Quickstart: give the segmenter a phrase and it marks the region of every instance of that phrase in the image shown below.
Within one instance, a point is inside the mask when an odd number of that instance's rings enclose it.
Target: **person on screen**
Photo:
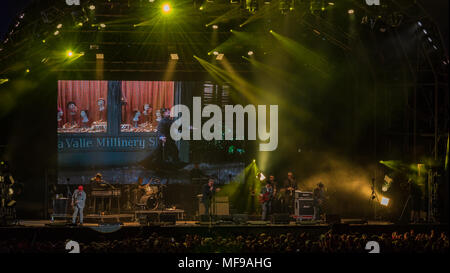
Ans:
[[[80,185],[74,192],[72,196],[72,206],[74,210],[73,216],[72,219],[72,224],[76,226],[76,222],[78,214],[79,214],[79,219],[80,225],[83,225],[83,211],[85,204],[86,198],[86,194],[83,189],[83,185]]]
[[[135,110],[133,113],[134,115],[132,121],[134,122],[132,122],[134,127],[137,128],[138,126],[139,121],[141,114],[139,110]]]
[[[151,123],[153,122],[153,116],[152,118],[153,111],[152,107],[148,104],[144,104],[144,108],[143,112],[144,118],[144,122]]]
[[[62,118],[64,114],[62,109],[63,108],[59,107],[57,109],[57,116],[58,128],[61,128],[63,124],[62,123],[63,119]]]
[[[74,127],[77,125],[77,121],[76,120],[78,109],[75,103],[76,102],[71,101],[69,102],[68,102],[67,106],[69,114],[69,120],[70,124]]]
[[[157,128],[159,141],[158,147],[159,155],[160,160],[164,162],[164,161],[177,162],[178,160],[178,149],[174,141],[170,135],[170,128],[173,122],[173,121],[170,117],[170,109],[166,108],[167,109],[163,109],[163,117],[159,123]]]
[[[106,120],[105,101],[103,98],[99,98],[97,102],[99,115],[98,121],[100,121],[101,122]]]
[[[88,128],[90,127],[89,124],[88,110],[83,110],[80,112],[81,122],[81,127],[84,128]]]

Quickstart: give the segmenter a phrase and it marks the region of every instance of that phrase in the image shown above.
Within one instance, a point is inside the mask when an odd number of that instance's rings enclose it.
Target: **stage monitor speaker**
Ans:
[[[160,222],[162,222],[174,225],[176,224],[176,220],[177,216],[175,213],[161,213],[160,216]]]
[[[210,222],[211,220],[210,216],[209,215],[205,215],[204,214],[200,215],[200,222]]]
[[[230,215],[216,215],[212,218],[215,219],[217,220],[215,221],[231,222],[233,221],[233,217]]]
[[[339,224],[341,223],[341,219],[339,215],[333,214],[326,214],[326,223],[331,224]]]
[[[274,224],[289,224],[290,222],[290,217],[288,213],[276,213],[271,216],[271,223]]]
[[[232,215],[233,221],[236,224],[246,224],[248,220],[248,214],[234,214]]]

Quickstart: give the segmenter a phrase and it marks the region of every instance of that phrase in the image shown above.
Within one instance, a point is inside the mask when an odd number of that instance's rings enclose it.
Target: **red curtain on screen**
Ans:
[[[155,117],[156,110],[163,108],[172,108],[174,101],[174,82],[170,81],[122,81],[122,95],[125,100],[126,98],[127,104],[123,106],[122,119],[125,123],[132,123],[133,113],[135,110],[139,110],[141,114],[144,109],[144,104],[149,104],[153,109],[153,121]]]
[[[107,112],[107,97],[108,81],[79,81],[63,80],[58,82],[58,99],[57,106],[63,110],[63,124],[69,121],[67,103],[71,101],[76,103],[78,110],[77,117],[78,125],[80,120],[80,112],[83,110],[88,110],[88,114],[90,122],[97,120],[99,114],[97,102],[99,98],[103,98],[105,101],[105,107]]]

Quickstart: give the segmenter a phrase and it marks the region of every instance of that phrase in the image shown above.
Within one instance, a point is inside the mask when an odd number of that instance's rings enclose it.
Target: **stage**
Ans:
[[[248,221],[244,223],[238,224],[228,221],[218,221],[206,222],[177,220],[175,224],[167,222],[157,222],[142,224],[137,221],[133,221],[130,214],[123,214],[121,215],[111,215],[106,222],[95,222],[93,218],[85,218],[85,223],[81,226],[72,226],[67,220],[21,220],[15,225],[6,226],[0,227],[0,238],[14,234],[19,237],[26,236],[37,233],[41,236],[49,236],[54,239],[58,238],[62,239],[74,236],[76,237],[86,235],[97,237],[109,236],[116,237],[116,235],[120,237],[124,235],[130,236],[134,233],[137,235],[142,233],[149,234],[155,232],[162,235],[169,235],[174,237],[188,234],[211,235],[231,235],[229,234],[251,235],[263,233],[270,234],[293,233],[293,234],[304,233],[322,234],[331,230],[337,233],[380,234],[384,233],[389,234],[393,232],[401,233],[413,230],[417,233],[428,233],[432,230],[439,232],[448,230],[448,224],[429,223],[409,224],[394,223],[386,221],[367,221],[367,223],[360,219],[341,219],[340,223],[327,224],[323,222],[299,221],[290,221],[289,224],[274,224],[269,221]],[[112,219],[119,219],[120,221],[115,221]]]

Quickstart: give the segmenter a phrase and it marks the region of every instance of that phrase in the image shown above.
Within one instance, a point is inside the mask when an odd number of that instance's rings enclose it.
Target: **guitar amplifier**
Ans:
[[[69,198],[58,198],[54,200],[53,201],[53,215],[54,217],[63,216],[65,217],[67,213],[69,201]]]
[[[295,202],[295,215],[297,219],[302,220],[312,220],[314,216],[314,214],[313,199],[296,199]]]
[[[313,192],[306,192],[298,190],[296,190],[295,193],[295,199],[313,199]]]
[[[215,197],[215,207],[212,201],[211,208],[213,214],[218,215],[230,215],[229,210],[229,200],[227,196],[222,196],[218,197]],[[205,207],[203,203],[201,201],[202,196],[200,193],[198,196],[197,194],[198,200],[198,206],[199,210],[198,211],[199,215],[201,215],[205,214]]]

